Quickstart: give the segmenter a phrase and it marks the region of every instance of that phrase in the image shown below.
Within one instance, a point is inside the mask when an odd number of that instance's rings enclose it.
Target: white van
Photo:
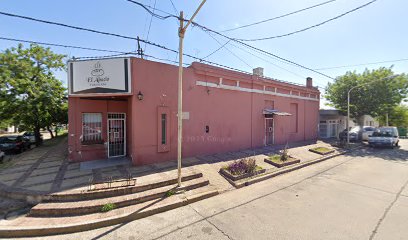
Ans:
[[[393,148],[398,146],[399,140],[399,136],[398,131],[396,127],[381,127],[379,128],[378,128],[370,135],[368,140],[369,146],[375,147],[376,146],[386,146],[391,147]]]

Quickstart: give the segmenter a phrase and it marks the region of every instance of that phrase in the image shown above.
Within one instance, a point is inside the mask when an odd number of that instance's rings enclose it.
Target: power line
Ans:
[[[78,57],[74,57],[75,60],[86,59],[100,59],[116,57],[130,55],[141,55],[136,52],[126,52],[128,53],[116,54],[109,55],[97,56],[88,56]]]
[[[69,45],[67,45],[52,43],[27,40],[17,39],[14,38],[0,37],[0,40],[2,40],[18,42],[28,43],[35,44],[50,46],[62,47],[66,48],[70,48],[86,50],[95,51],[106,52],[122,54],[126,54],[127,52],[111,50],[101,49],[85,47]]]
[[[379,0],[373,0],[371,1],[358,7],[348,11],[335,17],[329,19],[317,24],[292,32],[280,35],[273,36],[269,37],[258,38],[252,39],[241,39],[237,38],[236,40],[243,41],[258,41],[267,40],[285,37],[292,35],[309,30],[320,26],[340,18],[351,13],[368,6],[373,3]]]
[[[178,14],[178,11],[175,5],[172,0],[170,0],[172,6],[174,11],[175,11],[176,14]]]
[[[226,44],[225,42],[225,44],[221,44],[215,37],[210,34],[212,33],[206,32],[209,36],[215,40],[221,47],[223,47],[234,56],[246,65],[252,69],[253,67],[244,60],[231,51],[225,46]],[[229,42],[228,40],[227,44],[228,42]]]
[[[156,43],[133,37],[107,32],[86,28],[74,26],[66,24],[43,20],[30,17],[13,14],[10,13],[0,12],[1,16],[2,15],[29,20],[43,23],[65,27],[73,29],[95,33],[127,39],[132,40],[139,40],[139,41],[171,52],[178,53],[178,51],[161,45]],[[279,59],[297,66],[311,71],[332,79],[334,78],[322,73],[294,62],[281,57],[261,49],[257,48],[245,43],[236,40],[222,34],[213,30],[207,28],[197,23],[192,22],[193,25],[202,29],[202,30],[212,32],[216,34],[232,40],[237,42],[245,46],[253,49],[267,54]],[[251,74],[247,72],[221,64],[202,59],[188,54],[183,54],[184,56],[204,62],[217,66],[244,73]],[[135,2],[136,1],[128,0],[127,1]],[[151,13],[150,9],[148,12]]]
[[[298,13],[315,8],[330,3],[337,1],[335,0],[331,0],[329,1],[323,2],[315,5],[298,10],[285,14],[275,17],[260,21],[245,25],[238,27],[233,28],[221,31],[222,32],[234,31],[235,30],[244,28],[260,24],[271,21],[286,17]]]
[[[149,38],[149,36],[152,23],[153,17],[153,16],[152,14],[150,21],[147,34],[146,39],[147,41]],[[145,48],[144,52],[146,52],[147,46],[146,42],[145,44]],[[156,6],[157,0],[155,0],[154,3],[154,7]],[[154,10],[153,13],[154,15]]]
[[[235,42],[239,43],[244,46],[264,53],[281,60],[296,66],[310,71],[326,77],[332,79],[336,79],[332,77],[328,75],[317,71],[310,68],[297,63],[291,60],[286,59],[277,55],[261,49],[255,47],[243,42],[233,38],[227,36],[221,33],[214,30],[208,28],[193,21],[191,25],[198,27],[202,30],[211,32]],[[131,0],[125,0],[131,2],[143,7],[144,9],[148,10],[149,13],[153,13],[147,8],[149,7],[141,3]],[[174,17],[180,20],[180,17],[171,14],[165,17]],[[182,20],[186,21],[190,20],[184,19]]]
[[[76,57],[74,58],[78,60],[83,59],[92,60],[109,58],[114,57],[126,55],[134,55],[138,56],[142,55],[136,52],[128,52],[130,53],[112,55],[96,56],[88,56],[80,57]],[[169,59],[161,58],[146,54],[143,54],[143,56],[146,56],[152,59],[159,60],[159,61],[170,62],[176,64],[180,63],[178,61],[174,61]],[[189,64],[183,63],[184,66],[189,66]]]
[[[235,47],[253,56],[270,64],[278,68],[290,73],[299,77],[303,79],[305,79],[305,77],[300,75],[296,73],[279,66],[279,65],[276,64],[270,61],[258,56],[247,50],[233,44],[230,44],[230,45]]]
[[[402,58],[404,59],[391,60],[375,62],[365,63],[358,64],[352,65],[347,65],[331,67],[327,67],[315,69],[316,70],[328,70],[332,69],[345,68],[359,66],[372,65],[386,63],[400,62],[404,61],[408,61],[408,58]]]
[[[174,50],[162,45],[154,43],[150,41],[145,40],[135,37],[127,36],[119,34],[101,31],[92,29],[75,26],[70,25],[61,23],[38,19],[30,17],[13,14],[10,13],[0,12],[0,15],[10,16],[11,17],[20,18],[32,21],[44,23],[73,29],[78,30],[94,33],[110,36],[117,37],[130,40],[134,40],[142,42],[165,50],[175,52],[173,53],[178,53],[178,51]]]
[[[108,55],[100,56],[94,56],[76,57],[76,59],[95,59],[108,58],[120,56],[131,55],[136,55],[140,56],[141,54],[136,51],[126,52],[110,50],[101,49],[97,49],[84,47],[68,45],[64,45],[55,43],[47,43],[35,41],[19,39],[11,38],[0,37],[0,40],[3,40],[19,42],[32,43],[42,45],[56,46],[58,47],[71,48],[89,50],[106,52],[119,53],[117,54]],[[177,61],[156,57],[151,55],[143,54],[143,56],[147,56],[147,57],[161,61],[174,63],[176,64],[180,63]],[[208,64],[217,65],[231,70],[238,71],[243,73],[250,74],[252,73],[250,73],[219,64],[208,61],[202,59],[201,61],[207,62]],[[293,83],[286,81],[274,79],[273,80],[281,82],[289,83],[297,85],[301,85],[302,84]],[[182,64],[185,66],[189,66],[189,64],[185,63]],[[247,51],[241,48],[243,51]],[[196,57],[188,56],[194,58]]]
[[[262,49],[253,46],[246,43],[227,36],[223,34],[216,31],[210,29],[199,24],[197,23],[193,22],[191,23],[195,25],[194,26],[198,27],[204,31],[208,31],[216,34],[223,37],[238,43],[253,50],[258,51],[263,53],[291,64],[296,66],[310,71],[326,77],[334,80],[335,78],[332,77],[328,75],[315,70],[295,62],[279,56],[277,55]]]
[[[105,35],[117,37],[125,39],[133,40],[137,40],[144,43],[169,51],[176,53],[178,53],[178,51],[156,43],[138,38],[134,37],[127,36],[114,33],[106,32],[87,28],[69,25],[67,24],[60,23],[44,20],[34,18],[30,17],[13,14],[10,13],[0,12],[1,15],[4,15],[12,17],[20,18],[24,19],[43,23],[60,26],[78,30],[90,32]],[[183,53],[184,56],[203,62],[204,62],[221,67],[240,72],[250,74],[250,73],[231,67],[221,64],[213,62],[196,57],[189,54]],[[130,1],[132,0],[128,0],[126,1]]]
[[[201,59],[205,59],[209,57],[214,54],[220,50],[232,40],[229,40],[215,50],[206,56]]]
[[[140,56],[140,54],[136,51],[127,52],[111,50],[102,49],[98,49],[85,47],[69,45],[65,45],[61,44],[35,41],[19,39],[12,38],[0,37],[0,40],[12,41],[16,42],[29,43],[48,46],[52,46],[68,48],[87,50],[105,52],[118,53],[116,54],[107,55],[99,56],[93,56],[75,57],[75,59],[93,59],[108,58],[121,56],[130,55],[136,55]],[[176,64],[178,64],[178,61],[173,61],[173,60],[156,57],[151,55],[143,54],[143,56],[146,56],[157,60],[175,63]],[[184,63],[183,65],[188,66],[189,64]]]
[[[168,13],[161,10],[157,9],[154,7],[149,6],[136,1],[130,0],[125,0],[127,1],[135,4],[138,5],[143,8],[149,13],[153,16],[162,20],[163,20],[167,19],[171,17],[176,17],[173,15]],[[157,10],[163,13],[168,14],[167,16],[164,16],[154,13],[155,10]],[[151,9],[153,10],[150,10]]]

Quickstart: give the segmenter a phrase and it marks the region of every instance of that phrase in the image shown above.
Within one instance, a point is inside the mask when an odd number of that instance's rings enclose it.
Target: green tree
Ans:
[[[388,118],[388,122],[390,126],[404,127],[408,127],[408,106],[404,105],[400,104],[402,105],[395,106],[389,114]],[[378,119],[380,123],[380,125],[386,125],[386,118],[384,115],[380,115]]]
[[[350,98],[350,116],[357,119],[366,114],[376,117],[392,111],[394,107],[400,104],[403,99],[407,97],[408,91],[408,79],[407,75],[403,74],[393,77],[394,74],[391,68],[383,67],[375,70],[370,70],[366,69],[363,73],[349,72],[342,76],[337,77],[333,83],[329,83],[326,89],[325,97],[329,102],[329,104],[344,113],[347,113],[347,93],[352,87],[359,86],[351,91]],[[387,80],[384,78],[390,78]]]
[[[7,49],[0,53],[0,116],[5,119],[12,119],[13,122],[17,122],[34,131],[37,144],[40,144],[40,129],[50,127],[56,114],[63,105],[66,98],[66,89],[63,87],[62,82],[55,78],[53,71],[58,70],[63,70],[65,65],[63,60],[65,56],[53,53],[50,49],[33,44],[28,48],[24,48],[21,43],[15,48]]]

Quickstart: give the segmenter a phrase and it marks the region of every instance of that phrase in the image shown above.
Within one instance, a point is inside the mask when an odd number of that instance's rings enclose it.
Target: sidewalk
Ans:
[[[288,154],[301,160],[300,164],[295,164],[293,169],[283,168],[277,168],[264,162],[264,158],[269,154],[277,153],[285,147],[284,145],[274,146],[188,158],[183,159],[183,178],[188,178],[187,182],[182,182],[187,191],[174,195],[167,192],[176,188],[177,178],[177,166],[176,161],[171,161],[141,166],[120,165],[89,170],[80,167],[80,163],[67,163],[67,138],[63,137],[55,140],[54,144],[48,144],[19,155],[0,170],[0,195],[15,199],[24,200],[32,204],[38,204],[31,208],[29,215],[21,215],[21,209],[11,213],[18,217],[7,221],[0,221],[0,236],[38,236],[83,231],[128,222],[165,211],[187,205],[215,195],[235,189],[224,177],[219,174],[219,170],[230,162],[247,157],[256,158],[257,164],[266,169],[266,175],[259,175],[251,180],[250,184],[294,170],[324,160],[321,155],[309,152],[310,148],[320,146],[331,146],[327,142],[300,142],[292,145]],[[131,173],[136,180],[136,185],[123,188],[100,190],[93,192],[88,192],[90,178],[98,179],[112,177],[125,179]],[[101,208],[108,203],[113,203],[119,207],[106,213],[101,212]],[[237,188],[248,184],[239,182],[239,186],[234,183]]]
[[[141,166],[126,166],[122,165],[98,169],[88,170],[80,170],[80,163],[67,163],[67,138],[63,137],[57,141],[61,141],[53,146],[45,146],[33,149],[14,158],[11,162],[7,163],[8,167],[0,169],[0,191],[13,192],[30,195],[44,195],[65,190],[83,187],[88,185],[90,178],[117,177],[126,177],[130,172],[133,177],[139,178],[146,175],[157,174],[161,174],[176,169],[177,165],[177,161],[171,161]],[[183,167],[189,170],[194,170],[203,173],[206,178],[210,180],[211,185],[217,187],[220,192],[224,192],[233,189],[230,183],[223,178],[218,172],[220,168],[235,160],[242,158],[251,156],[257,159],[257,164],[268,170],[275,168],[271,165],[264,162],[265,154],[272,153],[276,153],[285,147],[284,145],[276,145],[250,150],[246,150],[194,157],[183,159]],[[308,151],[310,147],[321,146],[330,146],[329,143],[319,141],[315,142],[299,142],[290,145],[289,154],[303,161],[307,161],[321,157],[320,155]]]

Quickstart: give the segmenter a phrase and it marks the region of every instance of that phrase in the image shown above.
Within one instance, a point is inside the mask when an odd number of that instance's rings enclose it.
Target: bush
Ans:
[[[402,127],[398,127],[399,136],[404,136],[402,137],[407,136],[407,128]]]
[[[107,212],[112,210],[116,208],[116,205],[112,203],[108,203],[108,204],[103,205],[101,209],[102,212]]]
[[[171,189],[166,192],[166,197],[169,197],[175,194],[176,193],[175,189]]]
[[[287,161],[289,159],[288,150],[288,142],[285,146],[285,147],[281,155],[280,160],[283,162]]]
[[[257,166],[256,165],[256,160],[253,158],[250,158],[246,159],[241,159],[237,161],[235,161],[229,164],[226,168],[231,174],[236,175],[241,175],[247,173],[251,173],[255,172]]]

